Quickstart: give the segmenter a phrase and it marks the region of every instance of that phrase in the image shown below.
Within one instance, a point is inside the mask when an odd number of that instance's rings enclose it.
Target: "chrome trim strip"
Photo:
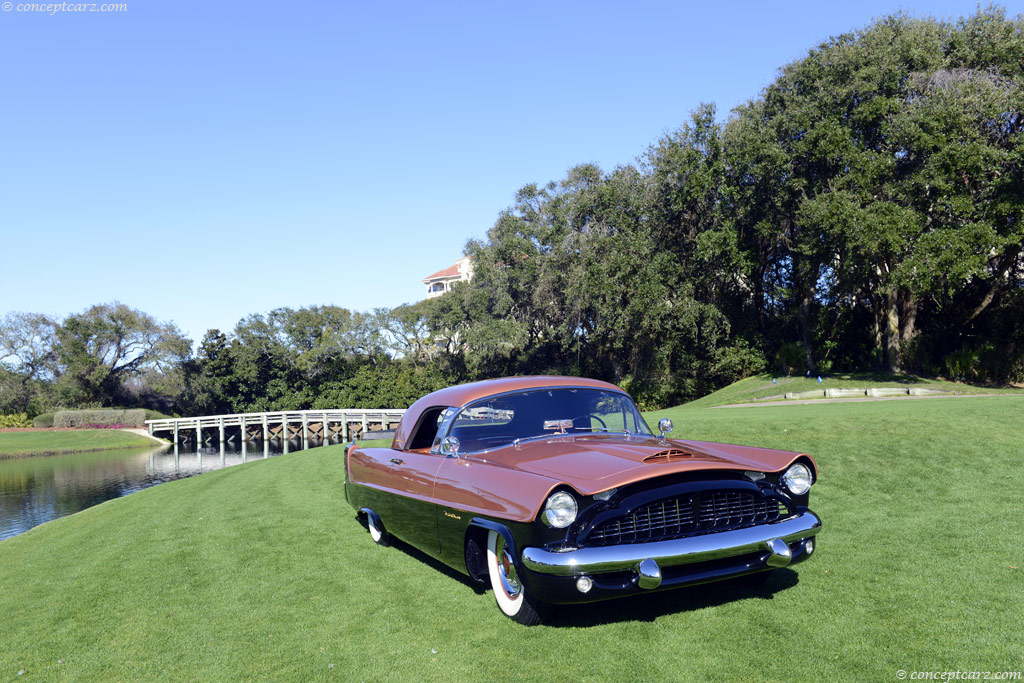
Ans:
[[[564,552],[555,552],[536,547],[526,547],[521,554],[525,568],[538,573],[559,576],[570,576],[632,570],[643,560],[652,559],[661,567],[681,565],[718,559],[760,551],[772,551],[770,541],[779,539],[788,543],[814,536],[821,529],[821,520],[809,511],[781,521],[747,528],[663,541],[577,549]]]
[[[553,439],[563,437],[590,437],[600,435],[611,435],[631,437],[656,438],[653,434],[645,434],[623,430],[604,430],[602,431],[592,431],[584,433],[576,432],[538,435],[527,437],[519,437],[511,442],[512,447],[517,447],[522,444],[540,440]],[[488,450],[494,450],[507,447],[509,444],[500,447],[496,447]]]

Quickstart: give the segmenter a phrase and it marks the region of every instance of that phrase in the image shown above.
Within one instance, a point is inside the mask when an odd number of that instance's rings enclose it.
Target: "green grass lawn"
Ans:
[[[692,402],[687,405],[705,407],[746,402],[787,393],[834,388],[857,388],[861,389],[890,387],[935,389],[964,394],[993,394],[1024,395],[1024,390],[971,385],[962,383],[883,373],[854,373],[850,374],[833,374],[822,376],[822,383],[817,383],[817,376],[811,377],[796,376],[792,377],[764,374],[752,376]]]
[[[1024,670],[1024,547],[1021,543],[1021,492],[1024,488],[1024,398],[986,398],[760,407],[741,410],[671,409],[648,417],[672,416],[677,436],[760,445],[810,452],[819,463],[821,480],[812,491],[812,507],[825,521],[815,558],[792,569],[779,570],[762,589],[717,584],[591,605],[559,608],[547,625],[526,629],[501,616],[492,598],[409,548],[375,546],[342,497],[341,446],[292,453],[161,485],[49,523],[0,543],[0,678],[23,681],[176,679],[369,680],[895,680],[897,670]]]
[[[111,429],[84,429],[48,432],[0,432],[0,458],[36,454],[57,454],[123,448],[141,447],[155,444],[152,440],[137,434]]]

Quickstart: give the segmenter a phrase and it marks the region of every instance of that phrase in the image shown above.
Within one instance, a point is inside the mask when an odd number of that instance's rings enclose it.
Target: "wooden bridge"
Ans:
[[[261,439],[265,444],[272,439],[283,439],[286,444],[292,438],[301,437],[304,449],[308,447],[310,436],[314,436],[326,443],[330,438],[339,438],[344,441],[376,431],[386,431],[396,426],[405,413],[404,409],[337,409],[269,412],[146,420],[150,435],[172,432],[174,444],[192,440],[193,434],[198,447],[217,436],[221,445],[226,441],[234,441],[236,436],[244,443]],[[204,434],[208,437],[204,442]]]

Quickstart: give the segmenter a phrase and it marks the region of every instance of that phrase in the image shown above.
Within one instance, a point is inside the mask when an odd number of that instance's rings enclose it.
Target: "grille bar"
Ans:
[[[747,527],[775,521],[789,514],[786,506],[778,500],[745,491],[707,491],[684,496],[670,498],[637,508],[616,519],[604,522],[594,529],[587,538],[586,544],[601,546],[666,540],[715,531]]]

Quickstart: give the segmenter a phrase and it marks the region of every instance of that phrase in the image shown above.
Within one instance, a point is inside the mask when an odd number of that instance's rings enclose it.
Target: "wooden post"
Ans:
[[[302,414],[303,444],[303,449],[308,449],[308,440],[309,436],[308,421],[308,415],[305,411]]]
[[[367,413],[363,411],[362,416],[362,437],[366,437],[365,436],[368,430]]]
[[[223,451],[224,435],[224,419],[222,416],[219,421],[219,436],[220,442],[222,446]]]
[[[285,454],[289,453],[288,424],[287,423],[287,414],[282,413],[282,429],[283,451]]]
[[[176,420],[174,423],[174,441],[176,448],[179,440],[179,430],[178,423]]]
[[[268,419],[266,413],[262,413],[262,439],[265,445],[268,440]]]
[[[201,429],[199,419],[197,418],[196,430],[197,446],[197,453],[202,444]]]
[[[240,438],[243,445],[243,453],[244,451],[244,444],[247,440],[246,427],[246,418],[244,414],[240,416]]]
[[[328,416],[326,412],[322,415],[322,446],[328,445],[329,441],[329,437]]]
[[[342,438],[343,442],[347,442],[349,437],[348,436],[348,417],[347,413],[342,412]]]

